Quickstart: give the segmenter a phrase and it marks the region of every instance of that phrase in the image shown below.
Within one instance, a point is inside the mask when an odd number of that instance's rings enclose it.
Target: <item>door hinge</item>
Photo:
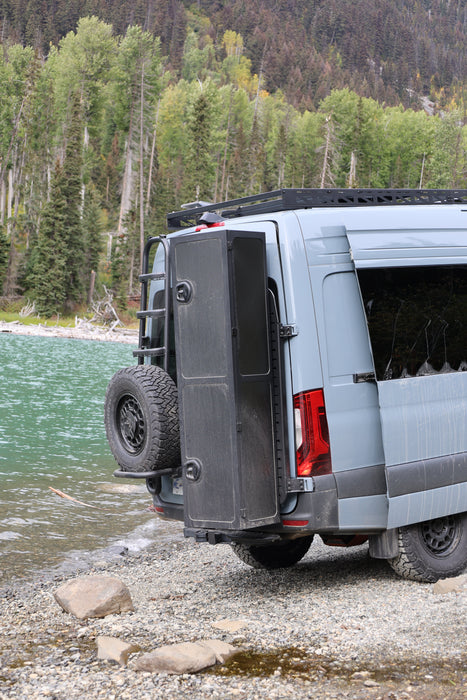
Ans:
[[[280,324],[279,333],[280,337],[285,339],[297,336],[299,331],[298,332],[298,327],[294,324],[290,324],[288,325],[284,324]]]
[[[367,372],[359,373],[353,375],[353,379],[354,383],[375,382],[376,378],[375,373],[370,371],[371,372]]]
[[[314,492],[314,485],[313,478],[289,478],[287,481],[287,493]]]

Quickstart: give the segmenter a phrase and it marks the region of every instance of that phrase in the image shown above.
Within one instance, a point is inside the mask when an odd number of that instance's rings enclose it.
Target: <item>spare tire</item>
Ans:
[[[180,446],[177,391],[176,385],[168,374],[160,367],[149,365],[137,365],[119,370],[111,379],[106,392],[104,412],[104,420],[107,437],[113,456],[124,472],[145,472],[169,468],[180,464]]]

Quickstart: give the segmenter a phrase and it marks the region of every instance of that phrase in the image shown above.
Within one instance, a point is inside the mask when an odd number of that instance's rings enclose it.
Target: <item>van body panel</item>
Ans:
[[[437,473],[448,467],[452,455],[467,452],[467,436],[465,428],[467,417],[467,374],[463,372],[447,373],[377,381],[385,460],[388,478],[388,528],[397,527],[465,510],[465,500],[455,505],[459,492],[457,485],[447,485],[435,489],[426,466],[426,460],[433,462],[435,458],[444,458],[437,461]],[[357,270],[452,265],[467,264],[467,213],[456,207],[445,210],[420,207],[416,212],[408,212],[403,225],[396,229],[399,213],[395,211],[388,212],[385,229],[352,230],[352,223],[348,222],[346,234]],[[390,467],[397,467],[399,482],[407,493],[394,495],[391,491],[395,470]],[[417,492],[410,492],[411,474],[424,474],[423,482],[418,481]],[[467,480],[467,466],[462,465],[463,480]]]
[[[378,382],[378,388],[381,411],[385,458],[387,467],[463,452],[467,452],[467,372],[453,372],[453,373],[397,379]]]
[[[281,505],[281,514],[308,521],[305,530],[319,532],[376,532],[467,510],[467,466],[462,457],[467,454],[467,372],[376,381],[372,347],[358,277],[358,270],[467,264],[467,211],[454,203],[448,207],[431,205],[378,207],[364,206],[301,209],[231,219],[227,222],[230,231],[263,232],[265,239],[267,276],[273,286],[281,324],[295,331],[281,341],[283,371],[284,415],[290,477],[296,477],[293,396],[301,392],[323,389],[331,450],[332,475],[310,479],[313,492],[290,493]],[[232,389],[218,370],[219,409],[228,414],[226,396]],[[226,519],[233,528],[235,502],[225,504]],[[194,228],[168,236],[170,241],[194,236]],[[170,479],[163,477],[163,495],[170,501]],[[250,439],[262,426],[253,421]],[[234,450],[231,463],[237,463],[239,453]],[[208,527],[215,527],[215,517],[211,514]],[[155,271],[163,265],[156,255]],[[181,496],[173,494],[173,503],[180,503]],[[191,514],[191,524],[202,522]],[[270,529],[281,528],[276,519]],[[254,490],[249,508],[258,496]],[[206,346],[206,357],[215,352]],[[451,458],[459,458],[451,470]],[[214,277],[225,272],[213,271]],[[151,291],[159,288],[157,281]]]
[[[339,531],[342,532],[365,532],[382,530],[387,528],[388,517],[387,504],[388,502],[385,494],[358,498],[339,499],[338,503],[339,513]]]
[[[390,499],[387,529],[394,528],[434,519],[450,514],[462,513],[466,511],[467,495],[467,482],[447,487],[403,495]]]

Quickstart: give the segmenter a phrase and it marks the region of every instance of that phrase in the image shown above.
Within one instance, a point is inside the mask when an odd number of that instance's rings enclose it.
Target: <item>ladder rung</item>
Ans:
[[[153,280],[163,280],[167,279],[165,273],[145,273],[147,274],[143,274],[139,275],[139,279],[141,282]]]
[[[158,348],[152,348],[133,350],[133,357],[144,356],[164,356],[166,353],[166,347],[160,347]]]
[[[161,309],[148,310],[138,311],[137,314],[137,318],[157,318],[163,316],[165,316],[166,312],[165,308]]]

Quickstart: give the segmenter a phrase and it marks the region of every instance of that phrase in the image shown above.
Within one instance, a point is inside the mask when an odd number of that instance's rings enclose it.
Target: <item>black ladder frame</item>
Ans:
[[[138,358],[138,364],[144,364],[144,357],[162,357],[163,370],[168,371],[169,351],[169,322],[171,298],[170,291],[169,244],[165,237],[160,236],[149,238],[144,247],[142,263],[142,273],[139,277],[141,284],[141,309],[137,314],[139,321],[139,345],[138,350],[133,351],[133,355]],[[149,346],[150,339],[146,332],[146,322],[147,318],[164,318],[163,346],[151,348]],[[153,280],[164,280],[164,307],[156,309],[148,309],[148,300],[149,294],[148,285]],[[157,243],[163,246],[165,258],[164,265],[164,273],[154,273],[148,271],[151,248]]]

